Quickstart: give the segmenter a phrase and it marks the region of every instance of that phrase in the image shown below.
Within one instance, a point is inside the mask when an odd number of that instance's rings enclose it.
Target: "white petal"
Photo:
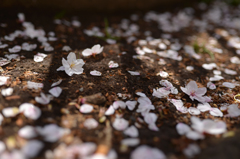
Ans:
[[[85,49],[84,51],[83,49],[82,55],[85,56],[89,56],[93,54],[91,53],[93,53],[91,49]]]
[[[152,123],[148,125],[148,128],[153,131],[159,131],[159,129],[155,123]]]
[[[120,106],[121,109],[125,109],[126,107],[126,106],[125,102],[121,101],[115,101],[113,104],[113,108],[116,109],[118,109]]]
[[[38,83],[29,81],[27,83],[28,88],[31,89],[36,89],[43,88],[44,85],[42,83]]]
[[[210,119],[205,119],[204,121],[203,119],[204,126],[204,130],[206,133],[215,135],[224,133],[227,129],[226,123],[222,121],[216,121],[216,122]]]
[[[202,112],[208,111],[212,108],[211,107],[208,103],[204,103],[202,104],[198,104],[197,109],[198,109]]]
[[[127,108],[130,110],[133,110],[135,107],[137,103],[137,101],[126,101]]]
[[[60,66],[57,70],[58,71],[65,71],[65,67],[64,66]]]
[[[93,106],[88,104],[83,104],[80,108],[80,112],[83,113],[88,113],[92,112],[93,108]]]
[[[19,112],[19,109],[16,107],[9,107],[7,108],[3,108],[2,112],[5,117],[12,117],[16,116]]]
[[[127,71],[132,75],[140,75],[140,73],[136,71]]]
[[[111,105],[107,110],[105,113],[105,115],[109,116],[107,115],[113,115],[115,112],[115,110],[113,106]]]
[[[13,88],[5,88],[7,89],[2,89],[1,93],[2,93],[3,96],[8,96],[12,95],[13,91]]]
[[[188,157],[188,158],[192,158],[196,155],[200,153],[201,149],[200,148],[197,144],[189,144],[188,147],[183,150],[184,155]]]
[[[188,112],[193,115],[199,115],[200,113],[200,112],[197,108],[191,107],[189,109],[188,107]]]
[[[41,141],[35,140],[30,140],[32,141],[28,141],[26,145],[22,148],[22,152],[24,153],[27,158],[32,158],[37,156],[44,146],[44,145]]]
[[[127,139],[123,139],[121,142],[122,145],[133,146],[137,146],[140,142],[141,141],[137,138],[129,138]]]
[[[59,97],[62,91],[63,90],[59,87],[55,87],[51,89],[50,88],[49,93],[50,93],[55,97]]]
[[[179,135],[184,135],[187,134],[190,130],[191,132],[191,128],[186,124],[182,123],[178,123],[176,126],[176,129]]]
[[[129,136],[132,137],[138,137],[139,135],[138,129],[133,125],[131,126],[124,131],[124,134]]]
[[[189,131],[186,135],[187,138],[194,140],[204,139],[204,135],[198,132],[194,131]]]
[[[136,94],[141,97],[146,97],[146,95],[145,94],[141,92],[137,92]]]
[[[157,118],[157,115],[154,113],[147,113],[146,115],[145,113],[144,120],[147,124],[151,124],[156,122]]]
[[[231,88],[229,89],[235,88],[235,84],[228,82],[223,82],[223,84],[222,85],[228,88]]]
[[[113,121],[113,126],[116,130],[121,131],[125,130],[128,126],[129,125],[128,121],[122,118],[115,118],[114,123]]]
[[[0,154],[5,151],[6,147],[4,143],[5,142],[0,141]]]
[[[41,110],[37,107],[30,103],[24,103],[20,105],[19,110],[21,113],[22,111],[24,115],[29,118],[34,120],[38,119],[41,115]]]
[[[18,134],[19,136],[26,139],[30,139],[36,137],[37,135],[37,133],[34,127],[32,126],[26,125],[28,126],[25,126],[20,129],[19,128]]]
[[[84,121],[84,126],[88,129],[93,129],[97,127],[98,126],[98,122],[94,119],[93,118],[89,118]]]
[[[43,53],[36,53],[38,54],[34,55],[34,61],[37,62],[42,62],[47,55]]]
[[[59,85],[62,81],[62,79],[60,79],[60,80],[52,84],[51,87],[53,87]]]
[[[134,150],[131,154],[131,157],[129,158],[134,159],[165,159],[167,158],[163,152],[156,148],[152,148],[146,145],[142,145],[140,146]]]
[[[232,75],[236,75],[238,73],[236,71],[228,69],[226,69],[223,71],[227,74]]]
[[[94,76],[101,76],[103,74],[101,72],[94,70],[95,71],[91,71],[90,74]]]
[[[108,64],[109,68],[117,68],[119,66],[118,63],[113,62],[115,61],[110,61]]]
[[[41,97],[35,97],[36,102],[40,103],[41,104],[45,105],[49,103],[51,98],[49,95],[45,95],[45,94],[41,92]]]
[[[223,113],[217,108],[213,108],[210,110],[210,114],[214,116],[218,116],[222,117],[223,115]]]
[[[6,84],[8,79],[10,78],[5,76],[0,76],[0,86],[5,85]]]

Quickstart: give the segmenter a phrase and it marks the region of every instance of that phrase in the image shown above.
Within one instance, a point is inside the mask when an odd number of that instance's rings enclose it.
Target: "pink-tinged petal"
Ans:
[[[202,103],[206,103],[206,98],[201,96],[197,96],[197,94],[194,98],[200,102]]]
[[[182,123],[178,123],[176,126],[176,129],[179,135],[184,135],[187,134],[190,130],[191,132],[191,128],[186,124]]]
[[[107,115],[113,115],[115,112],[115,110],[113,106],[111,105],[105,113],[105,115],[109,116]]]
[[[198,132],[194,131],[189,131],[186,135],[187,138],[194,140],[204,139],[205,138],[204,135]]]
[[[153,131],[159,131],[159,129],[155,123],[152,123],[148,125],[148,128]]]
[[[70,64],[71,65],[75,60],[76,62],[76,54],[72,52],[70,52],[67,57],[67,61],[69,65]]]
[[[132,111],[135,107],[137,103],[137,101],[126,101],[127,108]]]
[[[208,111],[212,108],[211,107],[208,103],[204,103],[202,104],[198,104],[197,109],[198,109],[202,112]]]
[[[19,110],[21,112],[27,117],[34,120],[38,119],[41,115],[41,109],[40,109],[32,104],[30,103],[24,103],[20,105]]]
[[[133,146],[137,146],[140,142],[141,141],[137,138],[129,138],[127,139],[123,139],[121,142],[122,145]]]
[[[198,88],[195,93],[196,93],[197,96],[201,96],[205,94],[207,91],[208,90],[204,87],[200,88]]]
[[[192,125],[191,126],[192,128],[200,133],[203,133],[204,131],[204,127],[203,122],[197,117],[193,116],[192,115],[191,120]]]
[[[62,88],[58,87],[55,87],[51,89],[50,88],[49,93],[50,93],[55,97],[59,97],[62,91]]]
[[[22,149],[23,154],[27,157],[25,158],[33,158],[37,156],[44,146],[44,145],[41,141],[35,140],[31,140],[27,142]]]
[[[98,122],[93,118],[89,118],[84,121],[84,126],[88,129],[93,129],[97,127],[98,126]]]
[[[222,117],[223,115],[223,113],[217,108],[213,108],[210,110],[210,114],[214,116],[217,116]]]
[[[145,113],[144,120],[147,124],[151,124],[156,122],[157,118],[157,115],[154,113],[147,113],[146,115]]]
[[[198,88],[197,83],[194,81],[190,81],[186,86],[186,88],[189,92],[194,91],[196,91]]]
[[[167,158],[164,153],[160,150],[159,149],[150,147],[146,145],[141,145],[132,152],[131,155],[130,159],[165,159]]]
[[[38,135],[37,132],[33,126],[26,125],[28,126],[25,126],[20,129],[19,128],[18,134],[19,136],[26,139],[30,139],[36,137]]]
[[[93,108],[93,106],[88,104],[84,104],[79,108],[81,109],[79,109],[81,113],[88,113],[92,112]]]
[[[129,125],[128,121],[122,118],[116,118],[114,122],[113,121],[113,126],[116,130],[121,131],[125,130],[128,126]]]
[[[228,113],[226,116],[231,117],[236,117],[240,116],[240,109],[238,108],[238,104],[230,104],[232,105],[228,106],[228,111],[227,109]]]
[[[197,108],[191,107],[189,109],[188,107],[188,112],[192,115],[199,115],[201,113]]]
[[[115,101],[113,104],[114,109],[119,109],[117,108],[125,109],[126,107],[126,106],[125,102],[121,101]]]
[[[215,135],[224,133],[227,129],[226,123],[222,121],[216,121],[216,122],[210,119],[205,119],[204,121],[203,119],[204,127],[204,132],[206,132],[206,133]]]
[[[82,55],[85,56],[89,56],[93,54],[91,53],[93,53],[91,49],[85,49],[84,51],[83,49]]]
[[[124,131],[124,134],[129,136],[132,137],[138,137],[139,135],[138,129],[133,125],[131,126]]]

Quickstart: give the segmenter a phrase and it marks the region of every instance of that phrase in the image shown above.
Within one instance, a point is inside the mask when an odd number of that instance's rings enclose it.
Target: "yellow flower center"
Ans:
[[[70,66],[70,68],[73,68],[75,65],[73,62]]]

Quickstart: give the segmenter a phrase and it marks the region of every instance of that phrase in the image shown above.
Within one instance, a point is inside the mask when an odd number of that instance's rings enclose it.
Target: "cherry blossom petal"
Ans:
[[[28,141],[27,143],[22,149],[23,155],[24,153],[27,158],[32,158],[37,156],[44,146],[44,145],[41,141],[35,140],[30,140],[32,141]]]
[[[127,71],[132,75],[140,75],[140,73],[136,71]]]
[[[19,115],[19,109],[16,107],[9,107],[7,108],[3,108],[2,113],[5,117],[15,117],[18,113]]]
[[[0,154],[5,151],[6,147],[4,143],[5,142],[0,141]]]
[[[201,150],[199,146],[196,144],[189,144],[188,147],[183,150],[183,152],[185,155],[186,156],[189,158],[193,158],[195,155],[199,154]]]
[[[83,104],[80,108],[80,112],[83,113],[88,113],[92,112],[93,108],[93,106],[88,104]]]
[[[204,121],[203,119],[204,129],[204,130],[206,133],[215,135],[224,133],[225,131],[226,133],[227,128],[226,123],[222,121],[216,121],[216,122],[210,119],[205,119]]]
[[[114,62],[115,61],[110,61],[108,64],[109,68],[116,68],[120,65],[119,64]]]
[[[13,91],[13,88],[5,88],[7,89],[2,89],[1,92],[3,96],[8,96],[12,95]]]
[[[197,107],[197,109],[198,109],[202,112],[208,111],[211,110],[211,106],[207,103],[200,104],[200,102]]]
[[[130,123],[126,120],[122,118],[115,118],[115,121],[113,122],[113,126],[116,130],[121,131],[125,130],[128,126],[129,124]]]
[[[138,129],[133,125],[129,127],[124,131],[124,134],[129,136],[132,137],[138,137],[139,135]]]
[[[186,124],[182,123],[178,123],[176,126],[176,129],[179,135],[184,135],[187,134],[190,130],[191,132],[191,128]]]
[[[41,109],[40,109],[32,104],[30,103],[24,103],[20,105],[19,110],[21,112],[27,117],[34,120],[38,119],[41,115]]]
[[[50,93],[55,97],[59,97],[62,91],[62,88],[58,87],[53,87],[53,88],[49,90],[49,94]]]
[[[131,154],[130,159],[149,159],[147,158],[151,159],[149,158],[154,159],[165,159],[167,158],[164,153],[160,150],[159,149],[150,147],[146,145],[142,145],[140,146],[134,150]]]
[[[34,55],[34,61],[37,62],[42,62],[43,61],[46,56],[47,58],[47,55],[43,53],[36,53],[38,54]]]
[[[44,85],[42,83],[38,83],[29,81],[27,83],[27,87],[30,89],[36,89],[43,88]]]
[[[136,94],[141,97],[146,97],[146,95],[145,94],[141,92],[137,92]]]
[[[62,79],[59,80],[51,85],[51,87],[53,87],[59,85],[62,81]]]
[[[19,128],[18,134],[19,136],[26,139],[30,139],[36,137],[38,135],[37,132],[33,126],[26,125],[28,126],[25,126],[20,129]]]
[[[0,76],[0,86],[5,85],[6,84],[8,79],[10,78],[5,76]]]
[[[189,109],[188,107],[188,112],[192,115],[199,115],[200,113],[200,112],[197,108],[191,107]]]
[[[115,110],[113,106],[111,105],[107,110],[105,113],[105,115],[109,116],[107,115],[113,115],[115,112]]]
[[[85,49],[84,51],[83,49],[82,55],[84,56],[88,56],[92,55],[92,50],[90,49]]]
[[[147,113],[146,115],[145,113],[144,120],[147,124],[151,124],[156,122],[157,120],[157,115],[154,113]]]
[[[216,85],[214,83],[210,82],[208,82],[207,85],[208,88],[212,90],[216,89]]]
[[[90,74],[94,76],[101,76],[103,74],[101,72],[94,70],[95,71],[91,71]]]
[[[214,116],[218,116],[222,117],[223,115],[223,113],[217,108],[211,108],[210,113],[210,114]]]
[[[126,105],[128,109],[132,111],[132,109],[133,111],[137,103],[137,101],[126,101]]]
[[[227,109],[228,113],[226,116],[231,117],[236,117],[240,116],[240,109],[238,108],[238,104],[230,104],[232,105],[228,106],[228,111]]]
[[[89,118],[84,121],[84,126],[88,129],[93,129],[97,127],[98,126],[98,122],[94,119],[93,118]]]
[[[223,82],[222,85],[226,87],[231,89],[234,88],[235,88],[235,84],[228,82]]]
[[[205,138],[204,135],[198,132],[194,131],[189,131],[186,135],[187,138],[194,140],[204,139]]]
[[[113,104],[113,108],[115,109],[122,108],[120,109],[125,109],[126,107],[126,103],[122,101],[115,101]]]
[[[45,105],[49,103],[51,99],[51,95],[45,95],[45,94],[41,92],[41,97],[35,97],[36,102],[40,103],[41,104]]]
[[[129,138],[127,139],[123,139],[121,142],[122,145],[133,146],[137,146],[140,142],[141,141],[137,138]]]
[[[155,123],[152,123],[148,125],[148,128],[153,131],[159,131],[159,129]]]

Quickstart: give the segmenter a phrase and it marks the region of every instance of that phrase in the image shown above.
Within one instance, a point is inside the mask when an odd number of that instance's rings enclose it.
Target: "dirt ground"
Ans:
[[[14,89],[13,94],[7,97],[0,95],[0,110],[9,107],[17,107],[24,103],[31,103],[41,109],[42,114],[36,121],[26,117],[21,113],[13,117],[5,117],[0,128],[0,140],[4,142],[9,152],[22,147],[28,141],[18,136],[18,130],[26,125],[39,126],[54,124],[70,130],[69,134],[52,143],[45,141],[40,137],[34,138],[43,142],[44,146],[35,158],[46,158],[47,150],[55,150],[62,143],[69,145],[75,141],[84,142],[94,142],[97,146],[104,145],[104,149],[115,149],[118,159],[130,158],[131,154],[137,146],[127,146],[120,143],[127,137],[122,131],[117,131],[112,125],[117,115],[123,117],[130,125],[138,125],[140,145],[147,145],[160,149],[170,159],[182,159],[186,158],[213,159],[240,158],[239,147],[239,117],[230,118],[225,116],[221,117],[210,116],[208,112],[195,115],[201,119],[209,118],[224,121],[227,126],[227,131],[222,134],[216,135],[205,134],[204,140],[192,140],[183,135],[179,135],[176,129],[176,125],[181,122],[191,125],[190,118],[193,115],[180,113],[167,98],[157,98],[152,95],[154,88],[160,88],[159,81],[165,79],[172,83],[178,90],[178,95],[170,94],[168,98],[173,99],[179,98],[183,100],[186,107],[197,107],[198,101],[192,101],[187,94],[181,91],[180,87],[184,87],[191,80],[196,81],[199,87],[206,87],[210,77],[214,76],[213,72],[202,67],[206,63],[216,63],[218,70],[223,71],[221,75],[224,79],[214,82],[218,88],[213,90],[208,89],[206,95],[211,96],[212,101],[210,105],[219,109],[222,103],[232,104],[237,102],[232,98],[240,92],[239,81],[239,64],[230,63],[231,56],[239,56],[234,49],[227,44],[232,35],[222,37],[219,32],[229,29],[215,23],[211,24],[212,28],[209,27],[202,31],[191,25],[183,27],[178,31],[168,32],[160,29],[156,21],[145,21],[146,12],[103,14],[85,14],[76,11],[66,12],[50,10],[41,10],[8,8],[0,11],[0,23],[8,25],[0,27],[1,42],[9,46],[0,50],[0,58],[10,53],[8,49],[26,42],[30,44],[37,44],[37,48],[32,51],[21,50],[18,54],[23,57],[19,60],[13,60],[8,64],[2,67],[1,76],[11,77],[5,85],[0,86],[0,90],[10,87]],[[150,111],[158,116],[156,124],[160,131],[153,131],[148,129],[148,125],[140,114],[136,112],[137,107],[132,111],[125,109],[117,109],[113,115],[105,116],[104,113],[114,101],[123,100],[133,100],[137,101],[139,97],[136,92],[145,93],[156,109]],[[118,37],[115,44],[106,43],[106,37],[87,36],[84,31],[97,25],[104,34],[106,25],[106,18],[112,30],[117,30],[122,19],[130,19],[132,14],[137,15],[138,19],[129,21],[139,26],[138,33],[131,34],[137,39],[131,42],[127,41],[130,36]],[[152,39],[163,39],[172,44],[179,41],[181,48],[177,51],[182,58],[180,61],[162,57],[155,52],[151,53],[145,53],[145,59],[134,58],[137,54],[136,47],[147,48],[159,51],[158,46],[148,45],[140,45],[141,39],[147,39],[146,31],[150,31]],[[5,40],[3,36],[8,35],[16,30],[25,30],[17,16],[19,12],[24,13],[26,20],[34,24],[35,29],[42,28],[46,33],[46,37],[50,37],[47,33],[54,32],[57,40],[47,42],[55,49],[52,51],[45,51],[38,40],[34,38],[19,36],[12,41]],[[62,58],[67,58],[69,52],[74,52],[78,58],[84,59],[83,74],[69,76],[63,71],[56,71],[62,64]],[[47,94],[51,88],[51,84],[62,78],[62,83],[58,86],[62,88],[61,96],[53,98],[49,104],[43,105],[36,102],[35,97],[40,96],[40,92]],[[202,45],[208,45],[213,38],[216,42],[215,47],[223,50],[223,54],[205,51],[197,53],[202,57],[197,59],[186,53],[183,47],[187,45],[195,46],[195,50]],[[90,102],[94,108],[92,112],[86,114],[79,112],[78,107],[82,104],[76,99],[100,93],[107,99],[102,103],[97,103],[98,99],[93,98]],[[84,49],[90,48],[96,44],[104,46],[102,53],[89,57],[85,57],[81,54]],[[188,158],[183,152],[192,142],[200,147],[201,152]],[[93,118],[99,123],[96,128],[88,130],[83,123],[87,118]],[[27,88],[27,81],[41,83],[45,86],[36,90]],[[32,59],[39,52],[48,55],[42,62],[36,62]],[[195,9],[194,18],[198,18],[208,10],[199,10],[197,4],[191,6]],[[81,27],[76,27],[66,24],[76,17],[81,23]],[[221,86],[223,82],[229,82],[236,83],[236,87],[231,89]],[[185,8],[182,7],[168,9],[174,16]],[[120,65],[116,68],[109,68],[108,61],[114,61]],[[224,73],[225,68],[237,71],[235,75]],[[93,76],[89,73],[94,70],[100,71],[102,76]],[[165,78],[157,75],[162,70],[170,75]],[[61,50],[65,45],[70,46],[72,50],[68,51]],[[128,71],[136,71],[141,74],[137,76],[131,75]],[[55,18],[63,20],[61,24],[54,24]],[[119,97],[118,92],[127,95],[126,99]],[[195,69],[190,71],[185,68],[192,65]],[[236,29],[234,37],[239,35],[239,30]],[[159,9],[156,13],[162,13],[167,11]],[[163,58],[166,64],[159,64]],[[103,116],[107,118],[102,122]],[[10,138],[14,141],[9,143]],[[167,50],[171,45],[167,45]],[[223,111],[224,115],[228,113]],[[170,35],[170,38],[165,38]]]

